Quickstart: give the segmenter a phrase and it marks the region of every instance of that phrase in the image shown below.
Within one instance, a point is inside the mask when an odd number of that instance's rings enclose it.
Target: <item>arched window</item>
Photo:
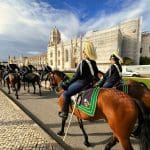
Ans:
[[[68,55],[68,50],[65,50],[66,57],[64,58],[66,58],[66,62],[68,62],[69,54]]]

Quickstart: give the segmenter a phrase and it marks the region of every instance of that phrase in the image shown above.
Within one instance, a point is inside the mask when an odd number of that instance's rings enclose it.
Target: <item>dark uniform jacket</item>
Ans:
[[[16,68],[18,72],[20,70],[18,66],[15,64],[8,64],[7,68],[9,72],[13,73],[16,72]]]
[[[81,80],[85,80],[90,83],[94,81],[92,80],[97,80],[98,78],[98,69],[95,61],[93,60],[88,59],[86,60],[82,60],[80,64],[79,64],[75,73],[73,77],[70,82],[71,83],[72,83],[79,79]],[[88,61],[89,61],[91,65],[91,66],[93,69],[94,74],[92,76],[92,73],[90,69],[90,67],[87,62]]]
[[[46,72],[51,72],[52,70],[52,68],[51,67],[47,65],[44,70]]]
[[[122,68],[120,64],[114,64],[112,65],[111,65],[107,72],[105,74],[100,84],[100,88],[101,87],[105,84],[104,83],[108,82],[110,86],[113,86],[117,83],[122,79],[122,74],[121,76],[122,70]]]

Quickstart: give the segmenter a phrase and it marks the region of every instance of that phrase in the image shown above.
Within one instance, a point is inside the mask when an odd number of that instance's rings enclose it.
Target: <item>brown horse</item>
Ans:
[[[54,70],[54,71],[49,73],[48,75],[48,79],[50,83],[50,85],[49,89],[55,89],[55,91],[57,94],[61,94],[61,90],[63,93],[63,89],[59,89],[61,83],[64,81],[69,79],[69,77],[64,73],[62,71]]]
[[[147,107],[150,108],[150,89],[148,89],[148,88],[144,83],[138,82],[134,80],[129,79],[129,80],[126,81],[126,83],[128,87],[128,93],[131,97],[142,100]],[[65,80],[66,80],[65,74],[63,72],[59,71],[55,70],[57,71],[54,71],[54,72],[50,74],[50,82],[52,87],[56,87],[59,92],[61,93],[58,88],[59,88],[60,83],[64,81]],[[119,85],[117,89],[120,89]],[[63,93],[63,90],[62,91]]]
[[[76,109],[74,114],[77,116],[80,127],[82,129],[85,139],[85,145],[89,146],[88,137],[83,127],[82,120],[82,119],[87,120],[95,120],[103,118],[105,118],[112,129],[114,134],[114,136],[110,142],[107,145],[105,149],[109,149],[118,141],[120,142],[125,150],[129,150],[132,149],[129,138],[132,131],[137,118],[138,118],[139,113],[138,108],[136,104],[137,103],[141,110],[145,112],[144,108],[143,110],[144,105],[143,105],[142,101],[140,101],[132,98],[123,92],[115,90],[116,89],[101,89],[101,91],[98,98],[97,105],[97,109],[94,117],[91,117],[82,112],[77,109]],[[57,71],[58,72],[53,72],[53,74],[51,74],[51,84],[54,86],[59,86],[59,85],[63,80],[62,75],[61,77],[61,72]],[[144,89],[139,91],[144,92],[146,91],[146,93],[142,94],[139,96],[143,96],[143,100],[148,97],[144,95],[150,94],[149,93],[149,89],[148,89],[140,83],[133,81],[131,81],[127,84],[132,84],[134,87],[138,85],[141,88],[139,89],[143,88]],[[57,133],[60,135],[64,135],[64,130],[66,119],[62,119],[62,126],[60,132]],[[59,99],[59,103],[62,108],[63,100],[63,95],[61,95]],[[139,120],[143,131],[143,118],[142,116],[140,120]],[[130,111],[131,115],[129,116],[122,116],[125,114],[129,113]],[[130,90],[134,89],[131,87],[133,86],[129,87],[129,91],[133,94]],[[141,147],[145,150],[147,149],[144,147],[145,148]],[[125,118],[123,122],[122,118]]]
[[[8,90],[8,94],[10,94],[10,88],[14,89],[12,90],[15,91],[16,98],[18,99],[19,98],[18,95],[18,91],[20,90],[21,86],[20,76],[16,73],[9,73],[7,78],[5,79],[7,84]]]
[[[85,145],[89,146],[88,136],[87,135],[83,127],[82,119],[83,120],[90,120],[90,121],[94,120],[103,119],[102,118],[106,120],[113,132],[113,137],[111,141],[106,145],[105,150],[109,150],[118,142],[120,143],[125,150],[133,150],[133,149],[130,142],[130,135],[134,127],[136,121],[139,115],[141,116],[142,120],[141,125],[142,123],[142,128],[140,133],[141,149],[144,150],[148,150],[150,146],[149,140],[150,140],[150,115],[146,108],[142,102],[142,101],[135,99],[132,98],[125,93],[121,91],[119,91],[115,89],[106,89],[102,88],[100,91],[97,101],[97,105],[95,115],[92,117],[86,114],[78,109],[75,109],[74,114],[77,117],[79,125],[84,135],[85,140],[84,143]],[[61,130],[57,133],[60,135],[64,135],[64,130],[66,119],[66,118],[62,119],[62,125]],[[61,95],[59,99],[59,104],[61,109],[62,108],[64,100],[63,99],[63,95]],[[71,108],[70,106],[70,110],[72,110]],[[129,114],[131,115],[126,115]]]

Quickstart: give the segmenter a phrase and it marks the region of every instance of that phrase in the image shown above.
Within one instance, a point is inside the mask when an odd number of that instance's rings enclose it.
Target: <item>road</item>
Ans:
[[[45,125],[56,133],[59,131],[61,124],[61,120],[58,116],[59,107],[58,106],[57,102],[58,96],[53,92],[51,92],[43,88],[42,89],[42,96],[39,96],[39,94],[32,94],[33,90],[33,88],[29,88],[31,89],[31,93],[27,93],[27,91],[23,91],[23,86],[19,94],[19,99],[18,101],[22,104],[30,111],[40,119]],[[111,130],[105,121],[103,120],[96,121],[92,122],[88,121],[84,121],[84,126],[89,136],[89,140],[91,144],[91,147],[87,148],[83,143],[83,138],[82,133],[78,125],[75,117],[73,117],[70,128],[69,127],[68,135],[65,141],[66,143],[75,148],[82,149],[103,150],[105,146],[106,143],[108,142],[109,138],[112,134]],[[132,138],[131,140],[133,146],[135,150],[139,150],[138,140]],[[120,145],[118,144],[112,149],[115,150],[120,150],[122,149]],[[7,91],[7,89],[5,86],[4,90]],[[13,93],[10,95],[14,97],[14,94]]]

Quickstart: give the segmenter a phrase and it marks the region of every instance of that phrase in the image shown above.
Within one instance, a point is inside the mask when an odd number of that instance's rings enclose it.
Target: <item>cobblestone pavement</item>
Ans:
[[[24,112],[20,110],[20,108],[15,105],[9,98],[0,91],[0,150],[46,150],[53,149],[50,143],[55,141],[49,137],[44,132],[41,128],[28,117]]]

